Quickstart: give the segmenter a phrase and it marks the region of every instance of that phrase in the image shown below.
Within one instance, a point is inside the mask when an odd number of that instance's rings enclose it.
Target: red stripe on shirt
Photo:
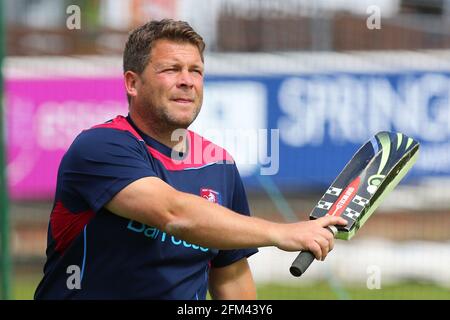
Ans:
[[[87,223],[91,220],[95,213],[91,210],[74,213],[69,210],[63,205],[61,201],[57,201],[53,209],[50,218],[51,233],[56,243],[55,250],[61,254],[69,247],[76,237],[80,234]]]

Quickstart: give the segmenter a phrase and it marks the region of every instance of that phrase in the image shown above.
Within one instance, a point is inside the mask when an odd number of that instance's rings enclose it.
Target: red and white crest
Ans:
[[[201,188],[200,192],[200,196],[211,202],[221,204],[220,193],[211,189],[205,188]]]

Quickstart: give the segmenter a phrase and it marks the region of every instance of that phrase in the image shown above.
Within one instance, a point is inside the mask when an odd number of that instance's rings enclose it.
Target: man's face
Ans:
[[[159,126],[172,129],[183,128],[187,128],[195,119],[200,111],[203,98],[203,78],[204,66],[198,48],[190,43],[184,42],[177,42],[166,40],[157,40],[153,46],[148,64],[140,76],[140,80],[136,86],[137,90],[136,102],[145,109],[144,113],[153,118],[150,120]]]

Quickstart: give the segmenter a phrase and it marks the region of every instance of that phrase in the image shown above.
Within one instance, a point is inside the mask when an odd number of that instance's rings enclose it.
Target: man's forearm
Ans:
[[[278,224],[265,220],[239,214],[217,204],[208,201],[198,196],[180,192],[175,198],[171,212],[172,219],[165,226],[165,231],[170,234],[192,243],[203,246],[221,249],[232,249],[269,246],[275,245],[275,229]]]
[[[310,221],[287,224],[282,224],[240,214],[214,203],[209,202],[201,197],[178,191],[173,188],[158,178],[152,177],[146,177],[132,183],[120,191],[105,207],[110,211],[125,218],[134,220],[157,228],[188,242],[206,247],[221,249],[233,249],[268,246],[275,246],[283,250],[290,251],[308,250],[314,253],[317,259],[323,259],[334,244],[332,234],[325,228],[330,225],[346,225],[346,220],[340,217],[329,216]]]
[[[257,218],[239,214],[217,204],[208,201],[198,196],[176,190],[158,178],[148,177],[135,181],[118,193],[106,206],[108,210],[123,217],[156,227],[176,237],[200,246],[221,249],[235,249],[276,245],[276,230],[279,224]]]
[[[219,268],[211,268],[209,275],[209,291],[213,300],[253,300],[257,298],[256,286],[246,257],[239,260],[227,266]]]

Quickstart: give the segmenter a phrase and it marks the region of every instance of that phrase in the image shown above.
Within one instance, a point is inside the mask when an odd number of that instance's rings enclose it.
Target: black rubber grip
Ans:
[[[292,264],[290,268],[290,271],[292,275],[296,277],[300,277],[307,269],[313,261],[314,261],[315,257],[310,251],[302,251],[296,258]]]
[[[290,268],[290,272],[293,276],[298,277],[300,277],[307,269],[311,264],[314,261],[315,257],[310,251],[303,251],[298,254],[298,255],[292,264]],[[334,226],[329,226],[325,228],[330,231],[333,235],[336,235],[338,229]]]

